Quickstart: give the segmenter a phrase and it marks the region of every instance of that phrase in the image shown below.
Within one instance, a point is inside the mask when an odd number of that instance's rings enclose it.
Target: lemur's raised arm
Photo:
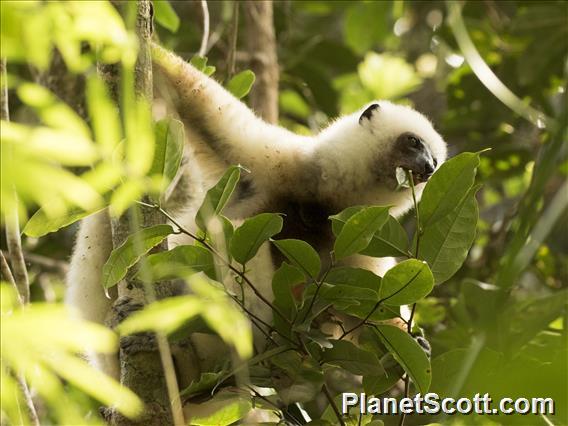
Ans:
[[[181,58],[153,43],[152,50],[155,73],[158,79],[165,78],[170,88],[171,98],[189,134],[189,140],[195,151],[198,161],[211,163],[217,161],[217,167],[226,167],[231,164],[240,164],[250,170],[254,176],[263,176],[257,185],[276,183],[294,172],[289,168],[302,163],[310,148],[311,139],[297,135],[281,127],[268,124],[260,118],[243,103],[231,94],[216,81],[202,73]],[[287,173],[279,175],[278,170],[287,167]]]

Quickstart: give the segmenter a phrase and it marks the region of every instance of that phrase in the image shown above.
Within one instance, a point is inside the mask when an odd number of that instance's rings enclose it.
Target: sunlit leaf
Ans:
[[[186,245],[180,245],[170,250],[149,255],[146,261],[146,273],[155,281],[175,278],[186,277],[196,272],[203,272],[211,278],[215,277],[215,263],[211,252],[200,246]]]
[[[165,28],[172,32],[172,33],[176,33],[178,29],[180,24],[180,20],[175,11],[167,0],[160,0],[153,3],[154,7],[154,17],[157,22]]]
[[[386,272],[382,280],[380,297],[386,304],[398,306],[415,302],[429,294],[433,287],[434,283],[433,275],[428,266],[425,262],[414,259],[409,259],[398,264]]]
[[[56,97],[56,96],[47,89],[40,85],[29,83],[23,83],[18,86],[18,96],[23,102],[35,110],[44,124],[54,129],[58,129],[65,130],[72,134],[75,134],[85,139],[90,139],[91,136],[89,128],[75,111]]]
[[[43,209],[39,209],[29,220],[24,227],[23,232],[26,236],[37,238],[41,237],[49,233],[54,232],[79,220],[85,217],[95,213],[103,209],[102,207],[93,211],[86,211],[77,208],[71,209],[58,217],[48,217]]]
[[[430,362],[424,351],[418,343],[407,333],[394,326],[385,324],[375,326],[375,330],[383,343],[396,360],[405,370],[422,394],[425,394],[429,388],[432,376]]]
[[[241,168],[238,166],[230,166],[215,186],[208,190],[203,202],[196,215],[196,223],[202,230],[206,230],[206,225],[210,218],[217,214],[220,214],[227,203],[235,188],[240,178],[240,172]]]
[[[233,424],[244,417],[252,408],[252,401],[250,396],[246,393],[238,393],[227,391],[217,393],[214,397],[207,401],[199,404],[189,404],[184,408],[189,417],[190,424],[200,426],[211,426],[228,425]]]
[[[407,63],[403,58],[386,53],[380,54],[374,52],[370,52],[365,55],[365,59],[358,67],[359,76],[364,87],[370,90],[373,94],[375,99],[396,99],[414,90],[420,85],[422,81],[411,64]]]
[[[205,321],[225,342],[234,346],[241,358],[248,358],[252,352],[252,334],[248,320],[225,293],[222,289],[222,285],[208,279],[201,272],[186,278],[195,295],[173,297],[155,302],[149,305],[144,309],[130,316],[116,328],[122,334],[130,334],[142,331],[151,330],[170,333],[176,330],[188,320],[199,314]]]
[[[117,106],[113,104],[109,97],[108,90],[100,76],[94,74],[88,77],[86,98],[92,125],[97,143],[100,145],[103,151],[107,156],[111,155],[114,149],[118,144],[122,138],[119,112]]]
[[[112,193],[110,201],[110,212],[113,217],[120,217],[133,203],[141,198],[145,190],[143,182],[139,179],[134,179],[126,181],[121,185]]]
[[[184,139],[184,133],[183,124],[178,120],[168,118],[158,121],[155,126],[155,146],[153,162],[148,174],[150,175],[157,174],[164,176],[167,184],[173,181],[177,173],[181,163],[183,153]]]
[[[243,265],[254,257],[263,243],[282,230],[283,220],[280,215],[273,213],[262,213],[244,221],[242,225],[236,229],[230,244],[230,253],[235,260]]]
[[[254,83],[255,79],[255,75],[251,70],[246,70],[239,73],[232,78],[227,84],[227,88],[236,98],[240,99],[247,95],[251,89]]]
[[[162,242],[169,235],[173,233],[173,228],[169,225],[158,225],[149,227],[130,235],[122,245],[113,250],[102,271],[102,284],[105,290],[115,285],[126,276],[128,269],[136,263],[140,258],[154,247]]]

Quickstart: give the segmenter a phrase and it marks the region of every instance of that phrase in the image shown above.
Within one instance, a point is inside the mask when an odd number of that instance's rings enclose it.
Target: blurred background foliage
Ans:
[[[565,1],[466,1],[462,10],[466,30],[480,55],[499,79],[526,104],[550,119],[530,122],[506,106],[482,84],[457,43],[447,10],[456,5],[439,1],[279,1],[274,4],[280,74],[280,123],[301,134],[316,131],[338,114],[349,113],[375,97],[409,104],[428,115],[449,144],[450,154],[491,148],[482,155],[477,181],[483,185],[478,193],[480,220],[475,243],[463,268],[418,305],[416,322],[424,328],[433,348],[433,391],[448,392],[455,384],[445,382],[445,376],[469,361],[474,362],[460,386],[463,394],[485,390],[493,396],[549,396],[556,399],[558,425],[567,423],[566,290],[568,279],[567,153],[566,90],[568,67],[568,9]],[[54,66],[53,46],[60,53],[66,69],[90,81],[92,99],[106,99],[93,80],[94,60],[109,62],[121,61],[127,70],[132,67],[136,44],[123,22],[105,2],[2,2],[2,55],[7,57],[11,120],[21,124],[2,125],[2,210],[11,204],[11,184],[19,191],[21,216],[32,214],[42,204],[60,208],[95,208],[110,189],[123,188],[119,208],[139,196],[143,187],[160,188],[160,184],[142,177],[149,165],[135,163],[142,157],[131,154],[116,162],[97,129],[96,116],[82,112],[82,118],[41,90],[43,72]],[[64,277],[77,226],[72,226],[41,238],[24,237],[24,253],[30,274],[32,301],[61,302]],[[189,60],[197,53],[203,32],[200,3],[191,1],[167,2],[155,2],[156,33],[161,43]],[[211,33],[206,54],[218,80],[226,80],[232,2],[211,1]],[[523,423],[522,415],[490,419],[467,418],[463,424]],[[107,167],[91,182],[82,167],[87,163]],[[237,70],[249,69],[249,58],[245,49],[237,49]],[[68,141],[73,147],[62,156],[60,150],[51,150],[49,145]],[[59,95],[81,115],[81,107]],[[40,120],[47,134],[37,135]],[[84,45],[96,46],[97,58]],[[145,117],[140,116],[131,122],[142,123]],[[238,35],[244,34],[242,19]],[[90,185],[86,193],[79,186]],[[40,166],[46,168],[39,178]]]

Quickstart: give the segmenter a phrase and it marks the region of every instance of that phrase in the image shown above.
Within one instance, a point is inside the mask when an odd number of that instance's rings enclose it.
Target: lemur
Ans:
[[[283,231],[274,238],[295,238],[307,241],[319,252],[325,262],[333,245],[329,216],[353,205],[391,205],[390,213],[398,218],[413,206],[410,189],[400,189],[396,176],[396,168],[411,170],[416,186],[416,196],[420,197],[424,184],[446,158],[446,144],[427,118],[412,108],[381,100],[363,106],[359,111],[340,117],[314,136],[298,135],[280,126],[267,123],[213,79],[199,71],[183,59],[156,45],[152,45],[154,73],[169,89],[169,95],[185,128],[189,161],[186,166],[193,182],[189,201],[175,213],[176,221],[191,230],[195,229],[195,215],[205,193],[203,189],[212,186],[229,165],[240,164],[251,172],[244,174],[224,214],[235,223],[262,212],[285,213]],[[103,323],[113,302],[105,297],[101,282],[101,270],[112,249],[109,214],[103,212],[82,220],[68,276],[67,303],[77,307],[85,319]],[[272,299],[271,276],[281,260],[266,243],[248,266],[254,282],[265,297]],[[344,261],[343,265],[367,268],[381,276],[395,263],[393,258],[377,259],[355,254]],[[271,323],[272,311],[252,293],[245,298],[248,307],[265,321]],[[169,239],[170,246],[193,243],[181,234]],[[116,364],[112,362],[99,367],[116,376]],[[210,355],[205,348],[199,357],[202,361]],[[188,191],[188,186],[181,185],[181,191]]]

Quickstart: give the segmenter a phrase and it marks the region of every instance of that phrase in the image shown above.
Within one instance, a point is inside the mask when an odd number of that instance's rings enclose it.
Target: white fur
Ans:
[[[446,144],[424,116],[411,108],[384,101],[377,101],[381,107],[368,119],[358,120],[365,108],[337,120],[313,137],[297,135],[283,128],[265,123],[248,108],[212,79],[199,72],[181,58],[154,46],[155,67],[173,89],[169,94],[170,101],[176,104],[181,118],[185,121],[190,156],[198,162],[204,187],[213,185],[229,164],[241,164],[251,170],[244,178],[252,180],[254,193],[241,201],[233,199],[224,213],[234,222],[269,209],[271,201],[281,195],[304,201],[316,200],[321,203],[329,203],[332,210],[339,211],[351,205],[361,204],[392,205],[391,214],[399,216],[408,210],[412,203],[410,191],[395,191],[391,184],[378,182],[373,174],[374,161],[386,157],[397,136],[405,132],[413,132],[422,138],[440,165],[446,159]],[[67,303],[77,307],[86,319],[104,324],[111,303],[104,296],[101,284],[102,267],[111,250],[110,224],[105,212],[83,220],[72,259],[68,280]],[[251,280],[268,299],[272,298],[271,279],[274,269],[268,245],[264,245],[256,258],[248,266]],[[393,259],[373,259],[362,256],[354,256],[346,263],[368,268],[381,275],[394,264]],[[202,189],[194,193],[192,201],[176,217],[188,229],[195,230],[194,215],[205,193]],[[271,322],[271,310],[248,289],[246,295],[247,307],[267,322]],[[186,237],[177,235],[170,238],[170,246],[191,243]],[[238,294],[239,290],[232,281],[230,290]],[[424,184],[416,186],[419,197]],[[387,164],[383,167],[391,167],[394,174],[395,164]],[[257,333],[257,341],[263,337]]]

